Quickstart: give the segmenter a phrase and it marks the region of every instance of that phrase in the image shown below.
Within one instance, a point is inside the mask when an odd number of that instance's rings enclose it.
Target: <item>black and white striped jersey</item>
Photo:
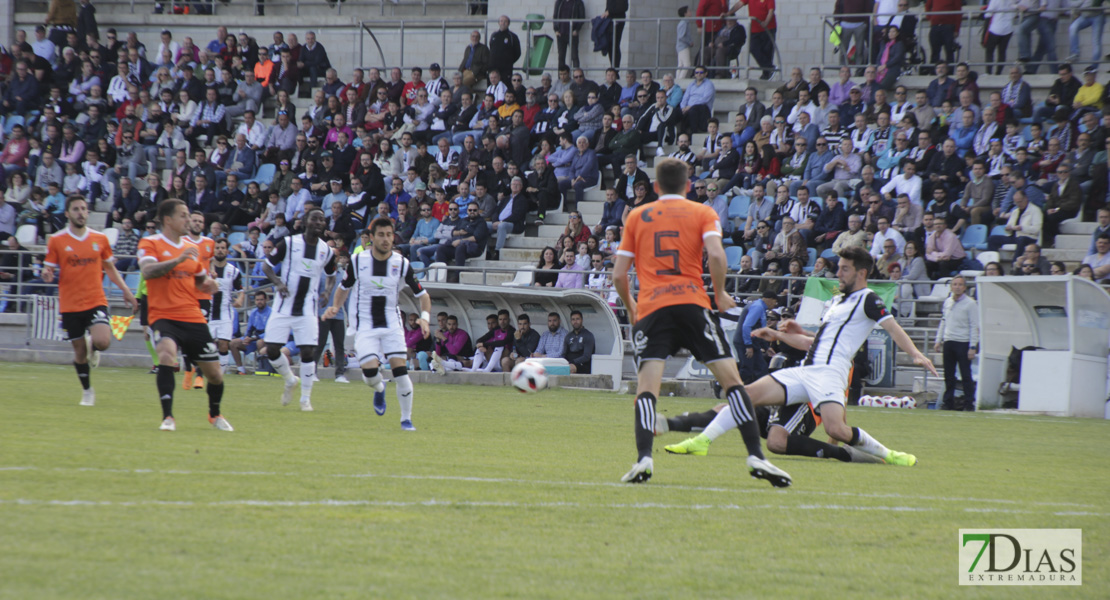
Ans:
[[[235,292],[242,291],[242,278],[240,270],[230,262],[221,267],[213,262],[211,266],[211,275],[218,284],[219,290],[212,296],[211,305],[210,321],[219,321],[231,319],[233,314],[232,305]]]
[[[315,319],[318,312],[318,296],[316,292],[322,275],[333,276],[336,268],[335,254],[323,239],[318,239],[314,247],[309,247],[302,234],[288,236],[278,241],[267,260],[271,267],[283,263],[280,277],[290,292],[286,297],[279,296],[273,309],[276,314],[288,316],[310,316]]]
[[[812,365],[830,365],[847,375],[852,365],[853,358],[867,338],[876,323],[881,323],[892,316],[876,293],[867,287],[847,295],[838,295],[831,300],[831,304],[822,317],[822,322],[803,364],[807,366]]]
[[[353,290],[348,303],[349,322],[353,322],[356,330],[363,328],[399,328],[403,327],[397,302],[402,286],[407,286],[417,298],[427,293],[416,279],[409,261],[398,253],[393,253],[386,260],[378,260],[370,249],[354,255],[347,267],[346,276],[340,285],[344,289]]]

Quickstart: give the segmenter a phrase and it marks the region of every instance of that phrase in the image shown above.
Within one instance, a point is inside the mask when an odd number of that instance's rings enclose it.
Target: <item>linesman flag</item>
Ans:
[[[134,317],[135,316],[112,316],[110,319],[110,325],[113,337],[118,340],[122,340],[122,339]]]

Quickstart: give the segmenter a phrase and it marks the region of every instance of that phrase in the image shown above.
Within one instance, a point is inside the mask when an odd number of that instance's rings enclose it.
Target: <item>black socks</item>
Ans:
[[[76,363],[75,361],[74,366],[83,389],[86,390],[90,389],[91,384],[90,367],[88,363]]]
[[[845,462],[851,462],[851,455],[844,448],[819,441],[807,436],[803,436],[795,434],[790,434],[788,438],[785,454],[790,455],[794,455],[807,456],[819,458],[833,458]]]
[[[209,381],[206,384],[209,403],[209,416],[214,418],[221,415],[220,406],[224,389],[224,385],[222,382],[218,384],[214,384]]]
[[[167,365],[159,365],[157,368],[156,382],[164,418],[172,417],[173,394],[174,390],[175,382],[173,366]]]
[[[637,396],[635,406],[635,436],[638,455],[638,460],[647,457],[651,457],[655,431],[656,407],[656,397],[649,392],[643,392]]]
[[[737,424],[749,454],[763,460],[761,438],[758,425],[754,419],[755,413],[749,396],[743,386],[735,386],[728,389],[726,395],[731,412]]]

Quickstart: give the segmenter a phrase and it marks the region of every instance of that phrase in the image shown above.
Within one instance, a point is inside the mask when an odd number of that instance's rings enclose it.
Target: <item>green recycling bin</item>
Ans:
[[[526,58],[527,69],[529,76],[537,76],[543,74],[554,41],[552,37],[547,35],[533,36],[533,46],[528,50],[528,54]]]

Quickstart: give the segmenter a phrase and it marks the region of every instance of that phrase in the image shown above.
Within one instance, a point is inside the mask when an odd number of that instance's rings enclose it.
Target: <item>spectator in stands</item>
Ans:
[[[489,36],[489,51],[490,55],[489,64],[490,71],[498,71],[503,79],[508,79],[512,71],[513,66],[522,55],[519,37],[509,29],[510,21],[509,16],[503,15],[498,18],[498,30]]]
[[[1095,252],[1090,254],[1083,259],[1082,264],[1090,266],[1093,272],[1093,280],[1097,282],[1102,282],[1110,276],[1110,235],[1106,234],[1102,234],[1096,240],[1096,248]]]
[[[848,216],[848,230],[841,232],[837,237],[833,244],[832,248],[834,252],[839,253],[844,248],[854,246],[867,249],[867,233],[863,228],[863,217],[858,214],[853,214]]]
[[[484,254],[489,237],[489,231],[484,218],[482,217],[477,202],[470,204],[466,219],[460,221],[452,228],[450,242],[438,245],[435,256],[437,262],[447,262],[454,256],[454,266],[461,267],[466,265],[466,260]],[[448,283],[459,283],[459,271],[448,271],[447,278]],[[421,254],[429,249],[422,249]]]
[[[306,41],[300,52],[296,66],[301,70],[302,76],[307,77],[309,89],[316,88],[318,78],[322,77],[331,66],[325,47],[317,42],[315,32],[310,31],[306,33]]]
[[[934,234],[927,240],[925,252],[927,270],[931,279],[948,276],[952,272],[960,269],[966,254],[958,237],[948,227],[947,219],[937,217],[934,221]]]
[[[575,262],[575,250],[568,248],[562,251],[563,263],[556,281],[553,287],[560,288],[571,288],[575,289],[584,287],[584,278],[581,267]]]
[[[837,235],[847,227],[848,221],[847,213],[839,200],[839,196],[834,191],[825,195],[825,209],[817,216],[813,226],[809,231],[810,243],[819,246],[831,245]]]
[[[1043,225],[1043,214],[1040,208],[1030,202],[1027,195],[1022,190],[1017,190],[1013,195],[1014,210],[1010,210],[1005,228],[1007,235],[991,235],[988,241],[988,250],[997,251],[1005,244],[1015,244],[1014,256],[1021,256],[1028,245],[1038,243]]]
[[[790,195],[796,195],[798,188],[804,186],[808,188],[811,195],[817,195],[817,187],[831,179],[830,173],[824,168],[835,157],[829,146],[827,139],[823,137],[818,137],[815,144],[816,151],[810,154],[805,164],[805,170],[800,180],[790,182]]]
[[[625,202],[618,197],[617,190],[613,188],[606,189],[606,199],[603,208],[603,214],[598,227],[601,231],[606,231],[610,226],[614,226],[619,229],[622,225],[622,217],[625,211]]]
[[[713,113],[713,105],[715,97],[715,89],[711,81],[706,79],[707,72],[705,66],[697,66],[694,70],[695,80],[685,90],[680,107],[683,115],[682,126],[684,132],[691,133],[700,133],[706,131],[708,121]]]
[[[133,227],[133,221],[129,218],[125,218],[120,221],[119,233],[115,244],[112,249],[114,255],[118,258],[115,263],[116,269],[120,272],[128,272],[134,269],[137,265],[137,258],[135,257],[140,237]]]
[[[582,313],[578,310],[573,310],[570,316],[571,330],[564,339],[563,358],[570,362],[570,370],[572,374],[591,374],[592,358],[595,351],[595,340],[593,334],[584,327]]]
[[[240,338],[236,338],[230,341],[229,348],[239,374],[246,374],[243,364],[242,354],[256,353],[259,341],[263,339],[268,321],[271,313],[266,292],[259,291],[254,294],[255,307],[250,313],[248,319],[248,326],[246,334]]]
[[[511,192],[500,202],[491,216],[492,222],[492,231],[497,233],[496,243],[492,255],[492,260],[500,260],[500,251],[504,246],[509,234],[519,234],[524,232],[525,220],[528,209],[528,200],[524,192],[524,182],[520,176],[512,178],[510,185]]]
[[[1082,195],[1079,184],[1071,174],[1069,165],[1061,162],[1056,169],[1057,181],[1053,183],[1045,205],[1043,231],[1043,243],[1045,248],[1054,248],[1055,239],[1062,222],[1077,216],[1082,205]]]
[[[525,189],[530,199],[530,210],[537,210],[537,222],[542,224],[548,211],[557,209],[559,204],[559,191],[558,182],[552,169],[548,168],[547,163],[540,156],[533,160],[533,171],[527,177],[527,185]]]
[[[1087,254],[1093,254],[1096,250],[1096,243],[1099,237],[1105,234],[1110,234],[1110,207],[1105,206],[1098,209],[1097,214],[1097,224],[1095,229],[1091,235],[1090,245]]]
[[[224,168],[215,172],[217,183],[221,183],[233,174],[237,176],[237,181],[251,178],[254,174],[258,167],[258,159],[254,150],[247,146],[246,137],[242,134],[237,134],[235,140],[235,145],[230,151],[227,159],[224,163]]]
[[[863,164],[861,155],[855,152],[852,140],[848,137],[844,137],[839,144],[840,153],[825,163],[823,169],[828,179],[825,183],[815,186],[816,190],[811,190],[811,194],[815,191],[817,196],[824,196],[833,189],[843,196],[851,191],[850,181],[859,177]]]
[[[463,85],[469,88],[473,88],[476,82],[485,80],[487,76],[487,71],[490,61],[490,50],[481,41],[481,33],[475,29],[470,35],[470,43],[464,51],[459,70],[463,75]]]
[[[27,117],[29,113],[37,108],[40,97],[40,83],[30,71],[29,63],[25,61],[16,62],[15,75],[7,84],[3,97],[2,106],[8,114],[17,114]]]

